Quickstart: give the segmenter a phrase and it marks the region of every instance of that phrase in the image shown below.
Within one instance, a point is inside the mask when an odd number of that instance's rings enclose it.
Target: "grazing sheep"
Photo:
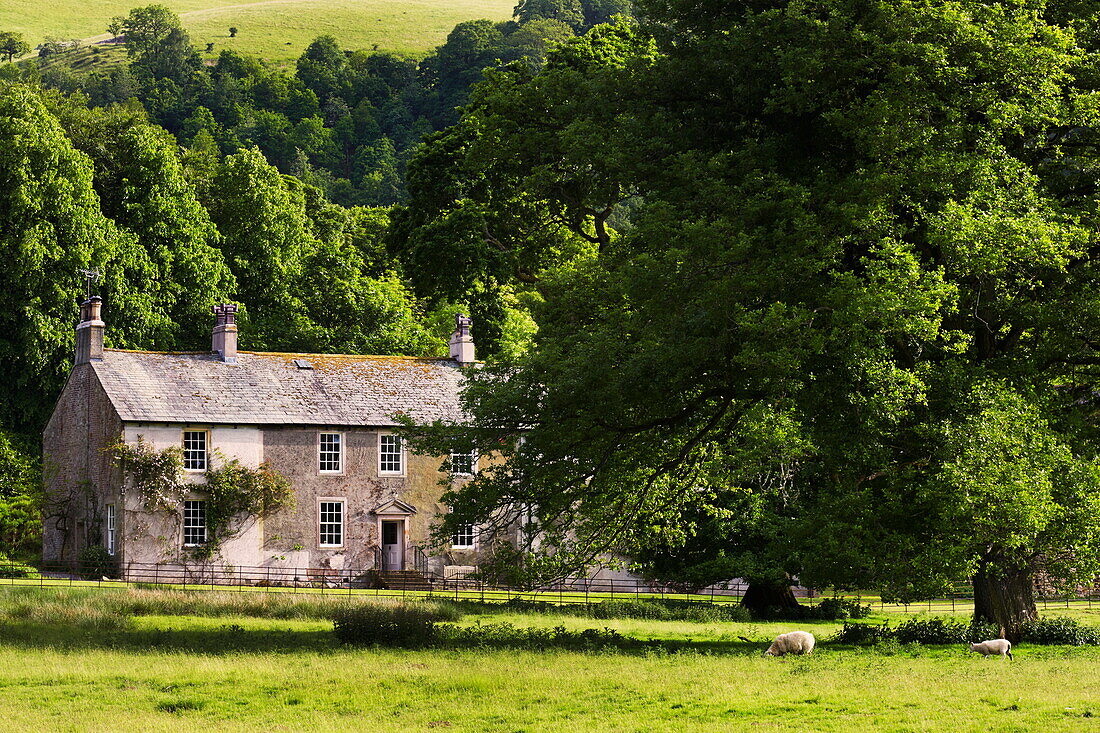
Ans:
[[[971,643],[969,648],[971,652],[977,652],[982,654],[984,659],[992,654],[1000,654],[1002,657],[1007,656],[1010,660],[1012,659],[1011,646],[1011,642],[1003,638],[1001,639],[989,640],[978,643]]]
[[[803,631],[794,631],[777,636],[768,649],[764,652],[764,656],[782,656],[788,654],[811,654],[815,645],[815,638],[811,633]]]

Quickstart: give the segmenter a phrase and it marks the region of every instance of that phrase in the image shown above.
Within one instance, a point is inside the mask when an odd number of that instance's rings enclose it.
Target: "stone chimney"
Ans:
[[[212,336],[212,351],[217,353],[222,362],[233,364],[237,363],[237,328],[235,320],[238,309],[236,304],[229,303],[217,305],[213,308],[216,318]]]
[[[101,311],[102,299],[98,296],[90,296],[81,305],[81,319],[76,328],[76,344],[75,365],[85,364],[92,360],[102,360],[104,351],[104,336],[105,324],[101,319]]]
[[[456,314],[456,330],[452,335],[449,343],[450,349],[450,357],[463,366],[472,365],[475,361],[475,353],[474,342],[470,332],[472,324],[472,319],[463,314]]]

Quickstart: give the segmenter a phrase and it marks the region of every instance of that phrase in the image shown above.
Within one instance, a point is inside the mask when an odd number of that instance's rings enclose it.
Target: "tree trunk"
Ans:
[[[767,583],[750,581],[745,593],[740,603],[754,614],[761,614],[771,609],[799,609],[800,605],[794,595],[789,582],[785,581]]]
[[[973,578],[976,620],[991,622],[999,626],[1003,637],[1014,643],[1018,643],[1025,624],[1037,618],[1037,610],[1034,598],[1033,575],[1030,570],[1019,570],[1001,571],[985,566]]]

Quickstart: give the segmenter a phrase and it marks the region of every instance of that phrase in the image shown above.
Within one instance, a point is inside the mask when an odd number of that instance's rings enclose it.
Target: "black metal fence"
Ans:
[[[0,585],[54,587],[121,588],[129,587],[250,592],[315,593],[330,595],[363,595],[424,597],[505,601],[518,598],[564,604],[597,602],[616,599],[660,599],[720,603],[738,603],[748,587],[745,582],[731,581],[692,591],[658,583],[612,577],[574,577],[536,588],[517,588],[487,583],[474,576],[443,577],[426,573],[418,577],[381,578],[374,568],[320,568],[277,566],[238,566],[215,563],[129,563],[122,567],[89,567],[74,563],[43,563],[36,567],[10,562],[0,564]],[[960,583],[953,592],[940,598],[908,604],[890,603],[873,594],[821,592],[810,588],[794,588],[796,596],[810,604],[835,595],[856,599],[880,612],[962,613],[973,609],[973,595],[966,583]],[[1039,596],[1036,601],[1041,609],[1100,607],[1100,589],[1095,587],[1076,594]]]

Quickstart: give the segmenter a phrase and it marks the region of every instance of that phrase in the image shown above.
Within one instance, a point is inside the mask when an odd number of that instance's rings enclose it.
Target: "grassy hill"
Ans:
[[[215,43],[214,55],[226,47],[281,63],[296,59],[317,35],[334,35],[343,47],[351,49],[373,49],[406,55],[420,55],[442,42],[457,22],[481,18],[500,20],[511,18],[515,0],[259,0],[255,2],[234,2],[227,0],[39,0],[0,0],[0,29],[23,33],[32,47],[47,37],[91,39],[101,35],[111,16],[126,14],[131,8],[157,1],[178,12],[196,47],[203,49],[207,43]],[[229,38],[229,26],[239,28],[237,38]]]

